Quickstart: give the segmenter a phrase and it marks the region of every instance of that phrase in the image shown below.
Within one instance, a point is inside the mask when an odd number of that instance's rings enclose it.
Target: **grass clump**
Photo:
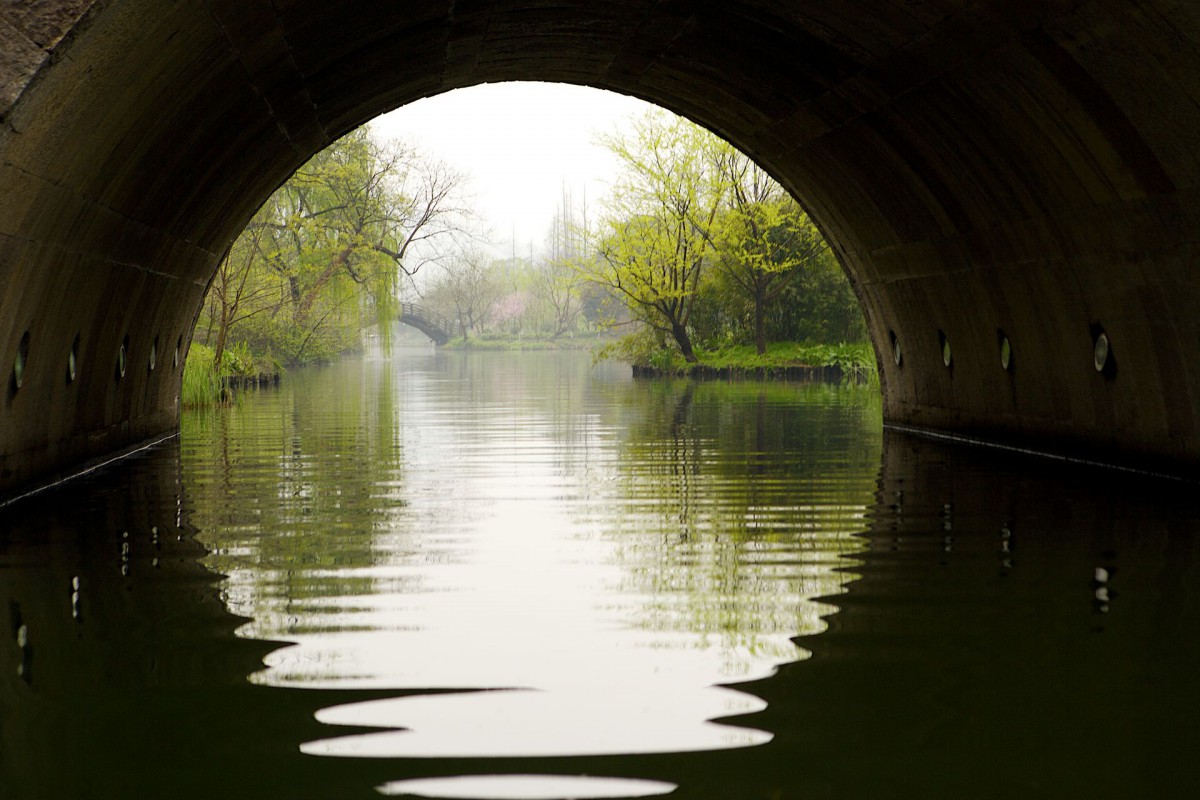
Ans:
[[[219,404],[222,399],[222,389],[220,376],[214,366],[215,351],[210,347],[193,341],[190,347],[185,361],[180,398],[182,406],[186,408],[201,408]]]
[[[219,366],[216,362],[214,348],[193,340],[185,361],[180,399],[184,408],[205,408],[229,402],[237,395],[233,390],[246,380],[279,374],[283,367],[271,358],[255,357],[243,341],[225,348]]]

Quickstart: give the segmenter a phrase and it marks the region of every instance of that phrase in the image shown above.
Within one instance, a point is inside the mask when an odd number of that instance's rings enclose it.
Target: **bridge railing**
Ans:
[[[402,302],[400,307],[401,315],[400,321],[409,324],[422,330],[439,344],[446,342],[452,337],[453,324],[445,317],[437,312],[412,302]]]

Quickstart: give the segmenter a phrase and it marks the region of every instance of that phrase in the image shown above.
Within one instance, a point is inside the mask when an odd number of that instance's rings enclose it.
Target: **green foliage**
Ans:
[[[398,309],[401,276],[416,274],[430,253],[421,249],[458,231],[466,214],[454,198],[464,178],[398,143],[380,145],[362,128],[339,140],[306,163],[264,204],[224,258],[213,281],[197,331],[198,339],[214,348],[215,358],[234,374],[256,374],[273,363],[298,364],[327,360],[359,347],[363,329],[377,325],[386,347]]]
[[[214,350],[204,344],[193,342],[185,359],[180,399],[182,406],[186,408],[202,408],[218,404],[222,397],[220,376],[214,367]]]
[[[823,343],[783,342],[769,345],[765,354],[759,354],[753,345],[732,345],[701,353],[704,365],[747,370],[791,366],[839,366],[848,377],[856,382],[877,381],[877,371],[874,351],[870,344],[864,342],[831,344]]]
[[[584,264],[589,279],[619,294],[626,302],[631,312],[646,324],[673,338],[686,361],[696,361],[688,328],[706,258],[712,246],[712,232],[725,187],[710,168],[717,150],[724,146],[720,140],[684,119],[655,110],[633,121],[629,135],[604,137],[601,141],[620,161],[623,169],[616,180],[596,242],[597,258]]]
[[[249,376],[257,374],[255,361],[246,342],[239,342],[225,349],[222,356],[222,361],[219,372],[223,376],[231,375],[242,376]]]
[[[606,360],[613,360],[627,363],[637,366],[650,367],[664,374],[683,375],[690,369],[691,365],[674,346],[668,345],[662,333],[651,328],[643,327],[636,331],[597,349],[592,357],[594,363]]]
[[[718,157],[717,168],[727,181],[727,203],[714,228],[717,270],[732,295],[741,300],[746,307],[747,326],[760,354],[765,351],[767,339],[767,315],[776,306],[781,294],[801,275],[813,271],[830,251],[819,231],[796,201],[776,182],[741,153],[728,146]]]
[[[785,287],[766,318],[767,337],[777,340],[798,340],[824,342],[865,342],[867,337],[866,326],[858,300],[838,263],[829,252],[807,265],[797,278]]]
[[[770,344],[765,353],[759,354],[753,344],[729,344],[697,351],[702,366],[743,371],[769,371],[785,367],[806,366],[816,367],[835,366],[840,367],[849,382],[879,385],[873,346],[866,342],[829,344],[821,343],[782,342]],[[661,373],[680,375],[688,373],[693,367],[676,351],[650,330],[644,329],[596,350],[594,361],[615,360],[653,369]]]
[[[595,241],[598,257],[584,269],[590,281],[625,302],[632,316],[659,333],[654,346],[637,337],[609,350],[609,354],[643,365],[667,359],[654,353],[671,338],[683,360],[705,360],[699,350],[753,342],[762,354],[771,340],[828,343],[865,340],[865,326],[854,294],[818,230],[797,202],[774,180],[728,144],[684,120],[656,112],[634,121],[630,135],[604,138],[603,142],[620,159],[623,169]]]
[[[771,342],[798,341],[829,343],[866,341],[866,327],[857,299],[837,262],[828,251],[796,268],[764,315],[765,338]],[[710,270],[701,284],[693,317],[693,327],[697,341],[707,350],[727,345],[755,342],[754,307],[753,300],[737,287],[725,270]]]
[[[216,354],[213,348],[202,343],[193,341],[185,360],[181,393],[181,404],[186,408],[204,408],[226,402],[234,396],[225,388],[227,379],[253,377],[265,374],[278,374],[283,371],[283,366],[277,362],[254,357],[247,342],[239,342],[223,351],[219,367],[215,364]]]

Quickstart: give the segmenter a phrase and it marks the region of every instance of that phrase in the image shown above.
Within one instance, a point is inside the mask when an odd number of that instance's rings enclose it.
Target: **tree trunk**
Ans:
[[[756,296],[754,306],[754,317],[755,339],[756,348],[759,355],[765,354],[766,350],[766,341],[764,311],[764,302],[762,296]]]
[[[213,370],[219,373],[223,356],[227,341],[227,336],[232,315],[229,311],[228,306],[222,304],[220,325],[219,326],[214,349],[214,359]]]
[[[317,279],[299,303],[298,314],[301,318],[306,316],[317,298],[321,290],[340,269],[347,266],[349,258],[353,251],[353,246],[346,246],[338,253]],[[293,292],[294,298],[298,290],[298,285],[293,283]]]
[[[679,347],[682,354],[687,362],[693,364],[698,363],[698,359],[694,353],[691,341],[686,329],[683,325],[673,322],[672,325],[672,335]]]

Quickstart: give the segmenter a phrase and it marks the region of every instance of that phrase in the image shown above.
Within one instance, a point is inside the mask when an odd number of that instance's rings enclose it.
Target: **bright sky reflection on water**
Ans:
[[[598,800],[602,798],[636,798],[669,794],[677,788],[674,784],[664,782],[618,778],[601,778],[585,776],[535,775],[485,775],[396,781],[379,788],[382,794],[465,800],[554,800],[567,797],[577,800]]]
[[[319,722],[379,730],[309,741],[302,752],[376,758],[477,758],[683,752],[756,746],[772,740],[772,733],[719,721],[761,711],[766,703],[750,693],[728,686],[769,677],[782,665],[808,657],[791,637],[821,632],[833,607],[815,599],[840,593],[853,575],[837,570],[859,548],[862,508],[828,492],[819,478],[782,467],[790,456],[785,442],[751,453],[717,446],[714,432],[676,419],[725,402],[725,396],[693,397],[692,389],[651,399],[651,405],[624,406],[624,381],[607,384],[591,373],[517,375],[496,366],[456,377],[415,369],[389,385],[387,405],[365,400],[383,430],[350,436],[383,441],[368,464],[361,453],[308,449],[307,441],[346,439],[336,426],[369,424],[331,416],[308,424],[334,427],[307,439],[289,455],[286,443],[265,443],[262,470],[293,477],[294,514],[258,527],[200,525],[213,554],[209,565],[228,576],[222,591],[230,610],[250,620],[239,632],[246,637],[293,643],[271,652],[252,681],[264,685],[326,689],[396,690],[405,696],[329,707],[317,715]],[[297,539],[326,541],[324,553],[273,563],[275,548],[294,553]],[[348,504],[371,502],[363,518],[346,525]],[[318,498],[336,492],[336,501],[320,509]],[[279,429],[265,420],[252,427],[260,432]],[[255,471],[254,464],[239,465],[239,477]]]

